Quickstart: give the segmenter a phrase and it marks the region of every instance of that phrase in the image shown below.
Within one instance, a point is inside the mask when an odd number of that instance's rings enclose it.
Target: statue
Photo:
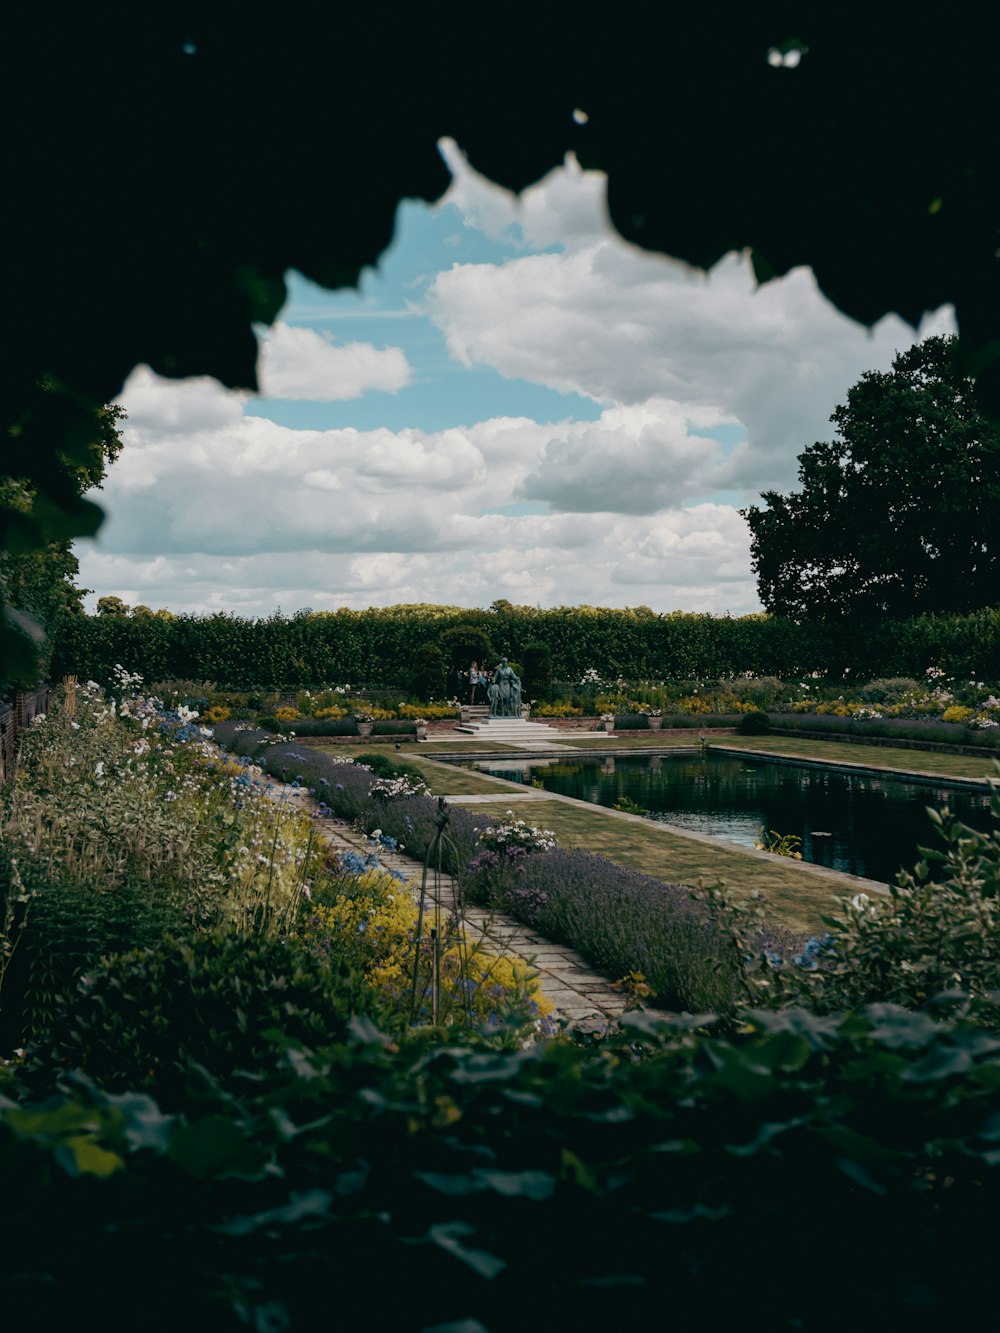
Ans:
[[[488,692],[490,703],[490,715],[496,717],[520,717],[521,705],[521,681],[508,663],[508,659],[504,656],[494,672]]]

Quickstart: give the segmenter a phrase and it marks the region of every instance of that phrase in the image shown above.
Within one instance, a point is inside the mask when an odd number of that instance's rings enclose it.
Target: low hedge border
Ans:
[[[864,719],[812,714],[792,715],[772,712],[768,714],[770,723],[769,734],[795,736],[818,740],[843,740],[871,744],[879,744],[963,754],[975,756],[1000,752],[1000,727],[981,730],[957,723],[946,723],[939,720],[897,719]]]

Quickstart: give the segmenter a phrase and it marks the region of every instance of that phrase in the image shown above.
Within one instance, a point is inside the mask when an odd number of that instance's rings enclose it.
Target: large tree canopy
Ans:
[[[890,373],[866,372],[830,418],[838,430],[834,441],[814,443],[799,456],[801,490],[791,494],[763,493],[766,508],[743,510],[751,529],[753,561],[761,600],[769,612],[798,619],[871,619],[937,612],[973,610],[1000,602],[1000,426],[983,416],[976,406],[971,379],[960,370],[956,338],[931,337],[895,357]]]
[[[993,406],[1000,404],[999,155],[996,150],[997,13],[993,7],[952,5],[932,22],[916,22],[893,6],[757,4],[727,7],[622,5],[590,23],[576,6],[551,2],[507,23],[486,10],[459,14],[420,7],[167,5],[139,11],[21,5],[6,18],[0,78],[4,99],[3,176],[7,192],[4,309],[10,337],[1,398],[8,471],[52,502],[51,538],[94,531],[100,511],[65,489],[59,457],[80,449],[88,412],[116,398],[132,367],[146,362],[163,375],[210,374],[231,386],[256,386],[254,321],[272,322],[283,303],[289,267],[330,288],[354,284],[391,241],[397,204],[403,196],[435,201],[449,183],[436,143],[452,135],[483,175],[521,191],[574,151],[584,166],[607,171],[609,216],[624,238],[707,269],[730,250],[750,249],[760,281],[810,263],[823,291],[842,311],[869,325],[891,310],[915,323],[925,310],[955,302],[966,360]],[[42,380],[60,390],[40,398]]]

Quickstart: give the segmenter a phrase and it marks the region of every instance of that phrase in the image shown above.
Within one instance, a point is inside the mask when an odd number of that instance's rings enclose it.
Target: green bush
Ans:
[[[649,716],[641,713],[625,713],[615,715],[614,724],[616,730],[649,730]]]
[[[383,751],[367,751],[354,756],[354,763],[368,767],[378,777],[397,777],[404,776],[416,782],[421,782],[425,781],[423,773],[415,765],[392,758]]]
[[[755,710],[744,714],[740,720],[738,730],[742,735],[765,735],[771,730],[771,722],[767,713]]]
[[[424,643],[415,652],[412,659],[410,684],[412,696],[421,702],[444,697],[446,686],[446,671],[444,655],[440,647],[433,643]]]
[[[730,1039],[706,1031],[704,1017],[660,1026],[641,1013],[604,1042],[542,1042],[503,1051],[468,1036],[451,1045],[437,1033],[396,1045],[359,1019],[345,1041],[289,1054],[274,1080],[233,1091],[195,1078],[180,1114],[170,1116],[148,1095],[105,1095],[77,1077],[71,1091],[43,1105],[0,1103],[0,1165],[5,1179],[0,1297],[9,1311],[29,1300],[33,1328],[75,1328],[82,1310],[97,1310],[106,1333],[175,1333],[178,1328],[310,1329],[331,1305],[365,1310],[368,1328],[412,1333],[436,1327],[514,1329],[535,1309],[554,1333],[672,1327],[718,1333],[753,1326],[821,1333],[898,1328],[914,1333],[985,1327],[995,1300],[995,1222],[1000,1199],[996,1128],[1000,1119],[1000,1057],[977,1028],[884,1005],[834,1020],[795,1010],[761,1015]]]
[[[397,736],[414,736],[416,732],[416,725],[415,721],[405,720],[384,719],[373,722],[372,735]]]
[[[297,736],[333,737],[338,736],[354,736],[358,734],[357,718],[352,714],[341,718],[322,718],[303,717],[290,720],[280,720],[274,717],[260,717],[255,725],[264,730],[286,734],[293,733]]]
[[[333,968],[306,945],[291,940],[217,931],[186,936],[168,936],[154,947],[110,956],[88,971],[62,999],[47,1028],[30,1043],[22,1078],[35,1092],[48,1093],[61,1070],[79,1068],[108,1091],[142,1090],[152,1092],[162,1106],[181,1107],[193,1066],[208,1068],[213,1078],[225,1082],[239,1075],[257,1080],[274,1072],[284,1044],[315,1046],[340,1039],[350,1014],[364,1011],[369,998],[359,976]]]
[[[1000,679],[1000,607],[964,616],[930,616],[871,627],[845,638],[838,626],[796,623],[760,614],[736,617],[577,607],[542,609],[497,604],[487,612],[451,607],[400,607],[248,620],[229,615],[156,617],[74,615],[64,619],[57,632],[52,677],[70,673],[105,681],[118,661],[154,680],[215,681],[220,688],[246,690],[318,688],[352,681],[399,691],[411,687],[407,675],[422,644],[436,647],[449,629],[472,625],[508,657],[523,660],[527,644],[547,644],[557,680],[578,683],[591,668],[607,682],[621,676],[648,681],[754,676],[762,692],[757,706],[770,708],[768,678],[792,680],[814,672],[829,673],[834,662],[850,669],[850,680],[920,676],[932,662],[960,681]],[[442,697],[447,662],[442,660],[425,683],[424,697]],[[478,648],[468,656],[484,663]]]
[[[945,1002],[974,1003],[980,1022],[1000,1022],[1000,787],[995,786],[991,801],[994,829],[986,835],[961,824],[947,809],[927,812],[943,846],[924,850],[924,858],[911,873],[902,871],[886,895],[857,894],[837,899],[838,908],[827,920],[829,934],[799,945],[790,957],[754,947],[750,940],[766,932],[763,899],[749,909],[720,891],[708,891],[717,923],[730,929],[735,956],[743,958],[746,999],[756,1005],[802,1004],[820,1013],[838,1012],[870,1003],[890,1003],[916,1009]]]

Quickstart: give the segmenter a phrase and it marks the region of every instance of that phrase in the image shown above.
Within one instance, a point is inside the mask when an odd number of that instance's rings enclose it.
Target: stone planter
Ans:
[[[418,741],[427,739],[427,727],[425,726],[417,725],[415,734]]]
[[[614,727],[615,725],[613,721],[603,721],[602,727],[605,732],[612,733],[614,732]]]
[[[372,734],[373,726],[373,722],[363,722],[359,721],[357,725],[358,727],[358,735],[362,737],[367,737]]]
[[[650,730],[660,730],[662,725],[663,720],[661,716],[648,716],[648,723]]]

